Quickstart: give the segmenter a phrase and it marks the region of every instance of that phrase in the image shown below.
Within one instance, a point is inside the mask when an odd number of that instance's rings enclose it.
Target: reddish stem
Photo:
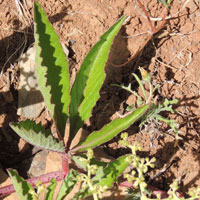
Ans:
[[[63,171],[58,171],[50,173],[41,176],[30,179],[25,180],[34,187],[36,187],[37,182],[40,181],[44,184],[50,182],[53,177],[56,181],[58,181],[63,180],[65,176],[65,171],[63,174]],[[0,189],[0,197],[3,197],[8,195],[14,192],[15,192],[14,187],[12,184],[1,188]],[[151,186],[147,186],[153,193],[154,197],[155,196],[158,194],[162,195],[161,196],[161,199],[167,198],[168,196],[169,195],[165,192],[156,188]],[[121,182],[119,185],[123,187],[132,188],[134,189],[132,184],[127,181],[123,181],[125,182]],[[184,197],[183,196],[180,192],[180,197]]]
[[[149,15],[144,6],[141,2],[140,0],[137,0],[138,3],[143,12],[144,12],[145,16],[146,16],[151,28],[152,34],[154,33],[155,29],[150,19]]]
[[[55,171],[57,172],[52,172],[41,176],[25,180],[34,187],[36,187],[36,184],[39,182],[37,181],[41,181],[43,185],[44,184],[50,182],[53,177],[56,181],[58,181],[63,180],[65,176],[63,172],[61,171]],[[12,184],[1,188],[0,189],[0,197],[3,197],[8,195],[14,192],[15,192],[14,186]]]
[[[68,155],[69,154],[63,154],[62,157],[62,168],[64,176],[65,177],[69,172],[69,162],[68,162],[70,158]]]
[[[37,182],[40,181],[44,184],[50,182],[53,177],[56,181],[58,181],[63,180],[65,177],[69,172],[69,162],[68,164],[69,159],[70,159],[68,155],[64,153],[62,156],[62,171],[50,172],[52,173],[45,174],[41,176],[25,180],[34,187],[36,187]],[[15,192],[14,187],[12,184],[1,188],[0,189],[0,197],[6,196],[14,192]]]

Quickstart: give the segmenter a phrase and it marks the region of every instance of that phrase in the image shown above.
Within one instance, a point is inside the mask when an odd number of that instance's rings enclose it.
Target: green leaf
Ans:
[[[130,163],[131,162],[127,161],[127,157],[130,155],[127,155],[120,157],[114,161],[110,162],[106,168],[104,168],[102,176],[102,167],[99,168],[99,171],[96,176],[92,178],[92,183],[101,186],[107,186],[107,188],[111,188],[113,185],[117,180],[117,179],[123,172]],[[76,192],[75,196],[71,199],[75,200],[79,200],[91,195],[91,190],[90,192],[89,187],[83,190],[82,188],[77,194]]]
[[[110,48],[114,39],[121,27],[126,17],[122,17],[119,21],[112,26],[101,38],[99,42],[95,44],[95,45],[90,51],[84,60],[80,69],[77,75],[73,86],[71,92],[71,97],[72,101],[70,105],[70,136],[71,140],[82,125],[84,121],[88,119],[91,115],[92,110],[96,103],[99,98],[99,92],[101,88],[105,78],[105,74],[104,70],[106,63],[108,59],[109,53]]]
[[[45,200],[53,200],[53,197],[55,189],[57,184],[55,180],[56,179],[51,179],[51,184],[47,187],[47,191],[46,195]]]
[[[61,186],[58,194],[56,200],[64,200],[66,196],[70,193],[77,181],[76,180],[77,172],[74,170],[70,170],[68,174],[65,178]]]
[[[24,121],[22,121],[18,123],[10,123],[11,128],[22,138],[26,141],[33,145],[49,150],[63,153],[65,150],[64,145],[62,141],[60,142],[55,138],[52,135],[50,130],[45,130],[43,126],[40,124],[36,124],[34,121],[28,120]]]
[[[123,118],[119,118],[114,120],[100,130],[99,131],[95,131],[88,136],[85,140],[80,142],[79,145],[70,151],[79,151],[81,152],[86,150],[89,148],[93,148],[106,142],[110,140],[122,131],[126,129],[142,116],[144,115],[148,108],[148,104],[144,106],[139,108],[127,116]]]
[[[102,178],[98,184],[98,185],[103,186],[107,186],[108,188],[112,187],[113,183],[117,181],[117,179],[123,172],[130,163],[131,162],[127,161],[127,157],[130,155],[125,155],[120,157],[114,161],[109,163],[107,167],[105,168],[104,173],[105,174],[104,178]]]
[[[9,170],[8,171],[10,177],[11,177],[14,187],[15,190],[20,200],[32,200],[33,198],[32,193],[31,195],[30,191],[34,192],[34,190],[32,186],[28,183],[21,177],[17,174],[17,172],[11,169]]]
[[[54,30],[47,17],[39,4],[35,2],[34,11],[34,30],[36,53],[36,71],[38,82],[39,87],[44,99],[46,105],[56,125],[59,132],[59,137],[62,138],[64,137],[65,129],[66,122],[68,117],[68,109],[70,101],[70,91],[69,72],[68,65],[65,54],[59,41],[59,37]]]

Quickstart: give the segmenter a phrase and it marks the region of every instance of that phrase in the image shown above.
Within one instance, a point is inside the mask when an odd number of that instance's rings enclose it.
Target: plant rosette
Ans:
[[[47,189],[45,199],[55,199],[53,196],[57,180],[62,180],[62,184],[56,198],[57,200],[64,199],[71,191],[77,182],[78,169],[84,170],[84,159],[77,159],[77,155],[83,157],[87,155],[87,151],[96,147],[110,140],[133,124],[137,120],[148,110],[148,105],[144,105],[139,108],[124,118],[115,119],[101,129],[91,133],[83,140],[78,143],[74,148],[70,149],[71,143],[84,122],[90,118],[92,114],[92,110],[100,96],[99,92],[102,86],[106,76],[105,71],[106,62],[107,62],[111,46],[115,37],[119,31],[126,17],[122,16],[100,39],[89,52],[83,61],[80,69],[77,74],[72,88],[70,90],[70,81],[69,68],[66,56],[60,43],[59,38],[49,21],[45,13],[39,4],[35,1],[34,6],[34,28],[35,48],[36,54],[35,59],[37,82],[47,108],[56,128],[57,137],[54,137],[50,129],[47,129],[39,123],[37,124],[33,121],[28,119],[24,121],[10,123],[10,127],[24,140],[33,145],[49,151],[57,152],[62,158],[62,170],[26,180],[19,176],[15,170],[9,169],[8,172],[13,182],[13,186],[8,186],[0,189],[0,197],[4,196],[16,190],[20,200],[37,199],[41,188],[38,182],[42,184],[51,182]],[[99,171],[96,175],[87,174],[87,167],[84,174],[89,178],[85,185],[84,190],[80,190],[72,199],[81,199],[92,194],[95,200],[98,198],[98,192],[94,193],[94,188],[111,188],[129,164],[126,160],[126,155],[111,162],[97,162],[93,157],[91,160],[97,167]],[[68,119],[70,126],[69,132],[67,132],[66,125]],[[69,161],[75,165],[74,168],[69,168]],[[64,138],[67,134],[69,140],[64,143]],[[36,193],[34,188],[37,188]]]

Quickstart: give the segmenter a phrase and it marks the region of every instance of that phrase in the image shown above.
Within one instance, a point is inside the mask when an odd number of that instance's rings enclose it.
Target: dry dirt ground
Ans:
[[[124,114],[126,106],[134,101],[133,96],[119,88],[111,86],[111,84],[124,84],[133,83],[133,88],[136,89],[131,73],[138,72],[138,67],[141,66],[150,72],[154,83],[160,84],[156,97],[161,103],[165,98],[172,99],[178,98],[179,102],[175,107],[176,113],[167,117],[177,120],[179,127],[179,133],[182,138],[179,142],[178,147],[174,147],[175,140],[172,133],[168,133],[169,128],[161,125],[158,131],[153,125],[150,132],[140,132],[135,124],[128,130],[130,142],[140,140],[143,146],[143,155],[154,156],[157,160],[155,168],[148,174],[151,178],[163,169],[168,168],[165,172],[151,181],[151,185],[166,191],[173,180],[178,179],[180,184],[180,190],[184,193],[196,186],[200,186],[200,150],[199,146],[200,102],[200,10],[200,0],[173,0],[167,16],[167,22],[165,26],[145,47],[140,55],[123,67],[115,67],[111,63],[118,65],[124,63],[130,57],[135,54],[148,36],[151,30],[147,19],[135,0],[86,0],[82,1],[76,0],[38,0],[46,12],[61,40],[69,48],[69,56],[76,65],[71,66],[77,71],[80,67],[81,63],[90,49],[104,32],[123,15],[129,16],[128,20],[119,33],[112,48],[109,62],[106,67],[107,77],[101,91],[101,96],[93,112],[93,116],[90,120],[90,126],[84,127],[89,131],[101,128],[105,124],[116,117],[116,112]],[[15,168],[25,177],[30,176],[27,172],[30,166],[33,155],[32,147],[22,142],[9,127],[9,122],[22,120],[17,116],[19,73],[18,61],[22,53],[26,51],[33,43],[33,22],[32,18],[33,8],[33,1],[27,0],[26,12],[21,14],[17,8],[14,0],[0,0],[0,67],[1,71],[0,80],[0,166],[2,173],[7,168]],[[144,3],[153,23],[157,26],[162,15],[163,6],[155,0],[143,0]],[[110,156],[117,157],[124,153],[118,146],[118,136],[103,147],[106,153]],[[50,125],[50,120],[43,111],[36,120],[41,121],[45,125]],[[1,182],[5,183],[6,177],[5,173],[1,177]],[[149,137],[154,138],[151,142]]]

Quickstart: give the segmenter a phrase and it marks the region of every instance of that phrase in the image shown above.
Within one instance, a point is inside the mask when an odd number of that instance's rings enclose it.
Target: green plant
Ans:
[[[139,187],[140,191],[141,195],[140,193],[141,198],[148,193],[147,188],[146,190],[147,185],[145,181],[144,174],[147,173],[148,167],[149,167],[153,168],[154,166],[155,158],[152,158],[150,161],[148,157],[144,159],[145,158],[140,158],[136,153],[137,151],[141,151],[142,148],[141,147],[139,143],[135,143],[134,145],[129,144],[128,140],[128,135],[127,133],[123,133],[121,136],[122,140],[121,139],[120,143],[123,147],[127,147],[130,148],[132,153],[127,158],[127,159],[132,166],[133,170],[129,173],[124,174],[124,178],[126,178],[130,183],[134,182],[133,185],[135,188]]]
[[[179,182],[175,181],[170,185],[170,189],[167,193],[160,191],[161,192],[155,191],[157,192],[153,191],[153,188],[149,188],[146,182],[145,177],[146,172],[147,174],[148,168],[154,168],[154,164],[156,160],[154,157],[150,159],[148,157],[144,158],[141,158],[141,157],[137,155],[137,151],[141,151],[142,149],[140,144],[139,143],[131,144],[128,142],[128,133],[124,133],[120,135],[122,139],[119,142],[122,146],[126,148],[130,148],[132,153],[126,158],[129,163],[131,163],[132,169],[132,171],[124,174],[124,179],[125,177],[132,187],[128,188],[127,196],[126,200],[158,200],[162,199],[169,200],[192,200],[199,199],[200,197],[200,187],[191,190],[188,194],[191,197],[187,198],[185,198],[178,192],[179,186],[178,188],[178,183]]]
[[[148,110],[141,118],[140,129],[144,126],[149,126],[152,124],[156,124],[158,128],[160,126],[159,122],[163,122],[167,124],[173,131],[175,134],[175,140],[176,138],[175,146],[176,146],[179,139],[183,139],[178,135],[178,131],[177,127],[178,125],[175,120],[172,120],[162,116],[162,112],[168,112],[173,113],[175,112],[172,107],[173,105],[178,103],[178,99],[171,100],[165,99],[163,103],[157,103],[157,104],[153,102],[153,97],[155,92],[159,87],[159,85],[153,86],[150,75],[147,71],[142,68],[139,68],[141,75],[142,79],[139,78],[137,74],[133,73],[134,78],[135,78],[139,85],[139,89],[140,89],[142,94],[141,95],[135,91],[134,92],[131,88],[131,83],[127,86],[121,85],[120,86],[116,85],[114,85],[122,88],[126,90],[135,96],[136,96],[136,103],[128,106],[126,111],[131,111],[131,112],[135,110],[139,107],[144,104],[149,104],[149,108]]]
[[[103,178],[103,169],[102,165],[101,167],[95,164],[91,164],[91,160],[94,156],[94,153],[92,149],[88,149],[87,151],[86,158],[81,157],[77,159],[85,165],[84,168],[86,169],[87,173],[87,174],[80,173],[77,177],[77,181],[81,183],[82,183],[82,191],[89,189],[92,193],[95,200],[99,198],[97,197],[101,198],[102,194],[107,188],[107,186],[104,186],[95,184],[95,180],[91,178],[96,174],[101,178]]]
[[[123,17],[106,32],[90,51],[85,58],[77,75],[70,92],[70,88],[69,71],[66,57],[60,44],[58,36],[49,22],[44,12],[39,4],[35,2],[34,9],[34,31],[36,54],[36,72],[39,86],[46,105],[56,127],[57,137],[54,137],[49,129],[44,128],[40,123],[36,124],[34,121],[28,120],[10,124],[11,128],[22,138],[33,145],[52,151],[59,153],[62,158],[62,171],[55,172],[24,181],[13,169],[8,171],[12,179],[15,190],[21,200],[26,199],[38,199],[41,188],[41,184],[37,185],[39,180],[42,184],[51,181],[51,185],[47,188],[45,200],[53,199],[53,195],[57,180],[64,180],[56,199],[64,199],[66,195],[70,193],[77,181],[78,170],[69,169],[69,162],[75,163],[79,167],[85,168],[85,175],[82,176],[85,187],[78,192],[73,199],[80,199],[92,194],[95,200],[98,198],[98,194],[92,193],[98,188],[103,189],[112,187],[113,184],[130,163],[126,161],[127,155],[123,156],[109,163],[99,162],[93,158],[92,161],[96,167],[90,167],[91,155],[87,154],[87,158],[84,160],[85,151],[88,151],[108,141],[127,128],[142,116],[148,109],[149,105],[143,105],[129,115],[123,118],[114,120],[105,126],[100,130],[93,132],[75,147],[71,149],[70,146],[72,140],[85,121],[90,118],[93,109],[99,97],[99,92],[104,81],[105,77],[104,69],[109,55],[109,51],[113,41],[124,21],[126,17]],[[13,185],[0,189],[0,197],[13,191]],[[66,123],[69,118],[70,125],[70,131],[66,133]],[[64,135],[68,135],[68,141],[64,143]],[[95,175],[92,173],[96,170],[101,170]],[[38,188],[37,192],[33,189]]]

